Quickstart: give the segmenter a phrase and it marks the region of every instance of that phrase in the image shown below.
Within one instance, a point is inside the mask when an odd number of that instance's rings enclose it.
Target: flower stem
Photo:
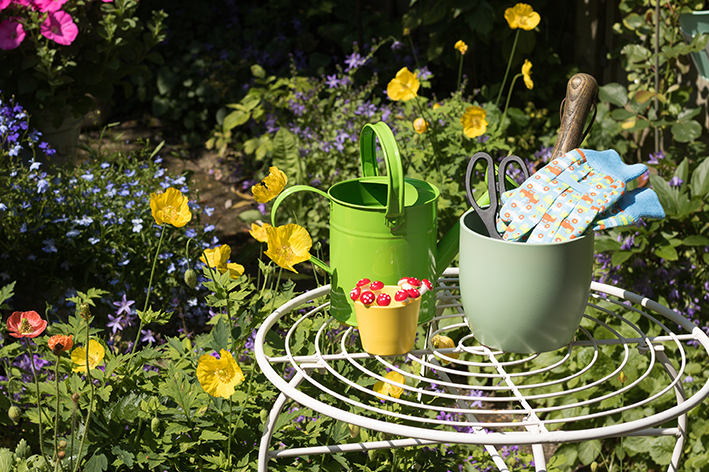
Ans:
[[[161,246],[164,237],[165,229],[164,223],[161,227],[161,233],[158,245],[156,251],[152,266],[151,271],[149,282],[143,313],[148,310],[149,301],[156,264]],[[131,354],[131,361],[133,355],[135,352],[137,344],[138,344],[141,332],[144,325],[142,318],[141,318],[134,343],[132,347]],[[87,348],[88,350],[88,343]]]
[[[74,472],[78,472],[77,471],[81,462],[81,456],[86,437],[88,433],[94,399],[95,387],[90,371],[89,358],[89,351],[90,329],[89,319],[87,317],[86,322],[86,334],[85,355],[86,365],[86,379],[91,388],[91,391],[88,409],[84,426],[84,433],[81,439],[77,456],[77,463],[76,461]]]
[[[458,76],[457,82],[456,91],[459,91],[461,82],[464,56],[465,55],[461,54],[460,58]]]
[[[410,34],[407,35],[409,42],[416,66],[416,68],[420,70],[421,68],[419,64],[418,58],[416,54],[414,44]]]
[[[34,378],[37,395],[38,428],[40,454],[49,470],[50,465],[44,452],[43,447],[42,409],[41,404],[41,395],[38,376],[35,368],[34,359],[34,355],[31,346],[31,341],[27,338],[26,343],[29,354],[32,373]]]
[[[231,426],[228,427],[227,442],[227,459],[228,467],[231,468],[231,443],[232,441]],[[233,416],[233,403],[231,397],[229,399],[229,425],[231,425],[231,421]]]
[[[508,108],[512,93],[515,84],[517,79],[522,76],[522,74],[518,74],[513,77],[511,85],[508,93],[504,110],[500,123],[497,130],[501,130],[507,115]]]
[[[59,465],[60,461],[58,457],[58,429],[60,412],[59,411],[60,407],[59,386],[59,372],[60,354],[57,358],[57,361],[55,365],[55,383],[56,405],[55,415],[54,434],[54,449],[55,471],[57,470]]]
[[[510,56],[505,74],[495,103],[495,107],[497,107],[499,103],[510,69],[511,65],[514,55],[520,32],[519,28],[517,30],[510,55]]]

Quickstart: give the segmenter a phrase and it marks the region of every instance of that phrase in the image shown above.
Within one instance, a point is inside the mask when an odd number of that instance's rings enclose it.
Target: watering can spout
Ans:
[[[459,250],[460,228],[460,223],[458,220],[455,224],[438,243],[437,250],[435,273],[435,277],[437,280],[450,265],[457,255]]]

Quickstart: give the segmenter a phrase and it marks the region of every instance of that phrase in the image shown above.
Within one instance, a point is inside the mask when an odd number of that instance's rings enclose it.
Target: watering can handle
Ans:
[[[330,197],[326,192],[310,186],[304,185],[296,185],[285,190],[277,197],[272,206],[271,211],[271,225],[275,227],[276,226],[275,219],[276,211],[284,199],[293,194],[304,191],[308,191],[317,193],[331,201]],[[324,262],[314,256],[311,255],[310,262],[314,265],[322,269],[328,273],[331,273],[329,266]]]
[[[389,180],[386,217],[392,220],[403,215],[404,205],[404,182],[403,169],[400,154],[393,134],[387,123],[379,122],[375,124],[365,124],[360,136],[360,155],[363,177],[379,176],[374,136],[377,137],[382,148]]]
[[[596,101],[599,87],[595,78],[589,74],[579,73],[570,78],[567,85],[566,96],[561,106],[561,122],[558,137],[551,156],[552,160],[580,146],[587,133],[595,120],[595,113],[587,129],[583,129],[592,106],[596,110]]]

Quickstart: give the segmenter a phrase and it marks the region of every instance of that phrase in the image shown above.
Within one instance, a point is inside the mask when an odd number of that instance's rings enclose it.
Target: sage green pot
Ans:
[[[514,353],[535,353],[558,349],[572,341],[582,319],[588,299],[592,274],[594,247],[593,234],[562,243],[531,244],[492,239],[475,210],[470,210],[460,218],[460,287],[463,306],[475,338],[482,344],[488,347]]]

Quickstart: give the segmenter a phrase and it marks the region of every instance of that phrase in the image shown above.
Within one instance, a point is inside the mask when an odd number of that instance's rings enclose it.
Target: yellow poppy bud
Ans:
[[[414,120],[413,125],[414,129],[416,133],[421,134],[425,132],[429,129],[429,123],[425,120],[422,118],[418,118]]]
[[[468,47],[466,43],[461,40],[460,40],[455,43],[455,49],[457,50],[464,56],[467,51]]]

